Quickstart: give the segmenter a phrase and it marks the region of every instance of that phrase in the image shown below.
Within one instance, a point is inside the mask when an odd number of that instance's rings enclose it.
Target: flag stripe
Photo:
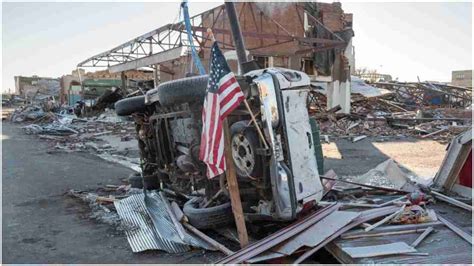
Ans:
[[[245,97],[234,75],[228,66],[222,53],[215,42],[211,50],[211,61],[207,92],[204,103],[202,113],[203,124],[202,129],[201,142],[199,158],[207,165],[207,177],[212,178],[225,172],[226,166],[224,151],[223,121],[234,109],[238,107],[241,102]]]

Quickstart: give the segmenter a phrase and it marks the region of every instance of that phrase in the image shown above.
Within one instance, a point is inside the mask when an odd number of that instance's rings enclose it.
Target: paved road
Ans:
[[[2,123],[3,128],[2,137],[2,193],[3,221],[2,228],[3,234],[2,263],[210,263],[213,259],[199,251],[176,255],[156,251],[137,254],[133,254],[124,235],[108,225],[99,223],[88,218],[89,208],[81,202],[63,195],[70,189],[88,190],[107,184],[119,184],[120,180],[130,175],[130,170],[121,166],[106,162],[92,155],[81,153],[64,154],[66,153],[47,154],[46,149],[49,145],[33,136],[23,135],[19,126],[8,123]]]

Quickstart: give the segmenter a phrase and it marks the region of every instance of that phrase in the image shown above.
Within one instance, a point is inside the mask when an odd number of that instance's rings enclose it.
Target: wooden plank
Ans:
[[[444,132],[448,130],[448,128],[444,128],[433,132],[426,135],[421,136],[422,139],[427,138],[440,133]]]
[[[365,232],[367,232],[375,228],[380,225],[384,224],[385,223],[391,219],[393,218],[404,210],[405,206],[404,204],[399,210],[386,217],[378,222],[364,229]]]
[[[411,246],[410,246],[404,242],[398,242],[394,243],[360,247],[343,247],[342,250],[346,253],[353,258],[361,258],[381,256],[387,255],[402,254],[406,253],[417,252],[417,250]]]
[[[444,201],[453,205],[464,209],[468,211],[473,212],[474,211],[473,206],[467,204],[442,194],[432,190],[431,193],[438,199]]]
[[[409,230],[394,231],[388,232],[379,232],[362,234],[344,235],[341,236],[341,239],[353,239],[357,238],[374,237],[382,236],[395,235],[405,234],[418,233],[424,232],[427,230],[425,229],[413,229]]]
[[[219,243],[213,239],[209,237],[191,225],[185,222],[183,225],[185,227],[203,240],[205,241],[212,246],[216,248],[222,252],[227,255],[229,255],[233,254],[233,252],[223,245]]]
[[[240,244],[242,248],[248,245],[248,236],[244,218],[239,189],[237,180],[236,176],[236,172],[234,163],[232,159],[231,142],[231,136],[227,119],[225,119],[223,123],[224,135],[225,149],[226,171],[225,171],[229,193],[230,196],[232,209],[238,233]]]
[[[379,207],[384,207],[401,200],[406,198],[408,196],[406,195],[402,196],[402,197],[391,200],[384,203],[379,204]]]
[[[432,232],[434,230],[433,227],[428,227],[410,246],[411,246],[415,248]]]
[[[462,238],[472,245],[472,236],[465,232],[461,229],[445,219],[438,214],[438,219],[443,223],[450,229],[457,234]]]
[[[391,232],[397,231],[412,230],[416,230],[420,229],[424,230],[428,227],[439,227],[443,226],[444,228],[444,224],[438,221],[434,222],[431,222],[419,224],[396,225],[393,225],[381,226],[371,231],[372,233]],[[352,230],[342,235],[343,237],[347,237],[354,236],[362,234],[367,234],[364,230],[360,229],[362,230]]]

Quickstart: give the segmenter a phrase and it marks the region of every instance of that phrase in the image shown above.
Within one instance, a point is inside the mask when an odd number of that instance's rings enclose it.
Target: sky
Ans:
[[[2,91],[14,90],[14,76],[20,75],[27,76],[35,75],[49,77],[58,77],[70,73],[78,63],[94,55],[112,48],[138,36],[168,23],[178,21],[179,2],[159,3],[126,3],[120,2],[98,3],[24,3],[2,2]],[[353,40],[356,56],[356,68],[365,67],[389,74],[401,81],[415,81],[418,76],[423,80],[451,81],[451,70],[472,69],[472,3],[359,3],[342,1],[342,7],[346,13],[353,13],[355,36]],[[208,3],[191,1],[189,5],[191,16],[222,4],[218,2]]]

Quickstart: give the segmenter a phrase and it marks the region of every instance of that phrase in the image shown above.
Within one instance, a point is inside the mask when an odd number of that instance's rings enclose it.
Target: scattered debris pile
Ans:
[[[68,107],[58,109],[56,112],[48,111],[47,113],[40,105],[26,105],[15,110],[10,117],[11,122],[26,124],[22,128],[25,134],[34,134],[49,142],[49,146],[48,153],[84,151],[89,151],[108,161],[119,163],[136,171],[140,171],[138,145],[136,139],[136,131],[133,121],[129,118],[117,116],[113,110],[106,109],[96,116],[81,118],[77,117],[72,109]]]
[[[166,188],[159,191],[144,191],[132,188],[128,185],[114,186],[108,185],[94,193],[72,191],[68,194],[84,199],[92,207],[94,217],[100,216],[99,220],[115,225],[120,220],[119,229],[124,231],[133,251],[158,250],[174,253],[189,251],[190,247],[221,251],[225,256],[215,263],[222,264],[253,263],[269,262],[274,263],[299,263],[318,262],[311,259],[324,247],[341,263],[439,263],[448,259],[467,264],[471,259],[472,236],[467,233],[471,228],[462,228],[456,219],[446,216],[446,205],[441,208],[439,200],[451,204],[461,216],[472,212],[472,206],[442,194],[430,187],[417,183],[417,177],[403,170],[392,160],[387,160],[361,176],[339,177],[331,170],[322,176],[325,189],[324,198],[314,208],[307,211],[293,223],[282,227],[282,224],[269,223],[269,233],[259,240],[254,240],[247,246],[237,251],[232,251],[227,243],[211,238],[209,233],[213,230],[220,232],[223,228],[202,231],[197,229],[182,211],[184,204],[195,195],[185,195]],[[458,247],[448,253],[439,250],[446,250],[453,246]],[[230,226],[228,232],[236,231]]]
[[[327,110],[326,105],[327,100],[324,91],[314,88],[309,99],[309,108],[314,117],[320,122],[321,133],[338,138],[349,138],[355,142],[368,136],[383,138],[389,136],[404,138],[410,136],[424,138],[429,138],[443,142],[449,142],[455,135],[472,127],[471,108],[471,92],[467,89],[440,84],[422,83],[410,84],[416,88],[403,89],[402,85],[398,83],[381,83],[375,85],[388,92],[375,96],[365,96],[359,93],[353,93],[351,99],[351,114],[336,113],[342,108],[338,106]]]
[[[367,173],[351,180],[336,177],[335,173],[331,171],[324,175],[326,191],[325,199],[317,205],[325,206],[288,226],[257,241],[217,262],[224,264],[269,262],[274,263],[311,263],[311,257],[324,247],[342,263],[423,263],[439,263],[450,259],[467,263],[471,261],[471,253],[472,237],[467,232],[444,217],[445,209],[440,209],[436,200],[439,193],[426,186],[415,184],[397,166],[395,162],[388,160]],[[460,249],[448,253],[439,251],[447,250],[454,245]],[[435,239],[447,239],[444,243]],[[464,208],[460,205],[451,203],[455,206]]]

